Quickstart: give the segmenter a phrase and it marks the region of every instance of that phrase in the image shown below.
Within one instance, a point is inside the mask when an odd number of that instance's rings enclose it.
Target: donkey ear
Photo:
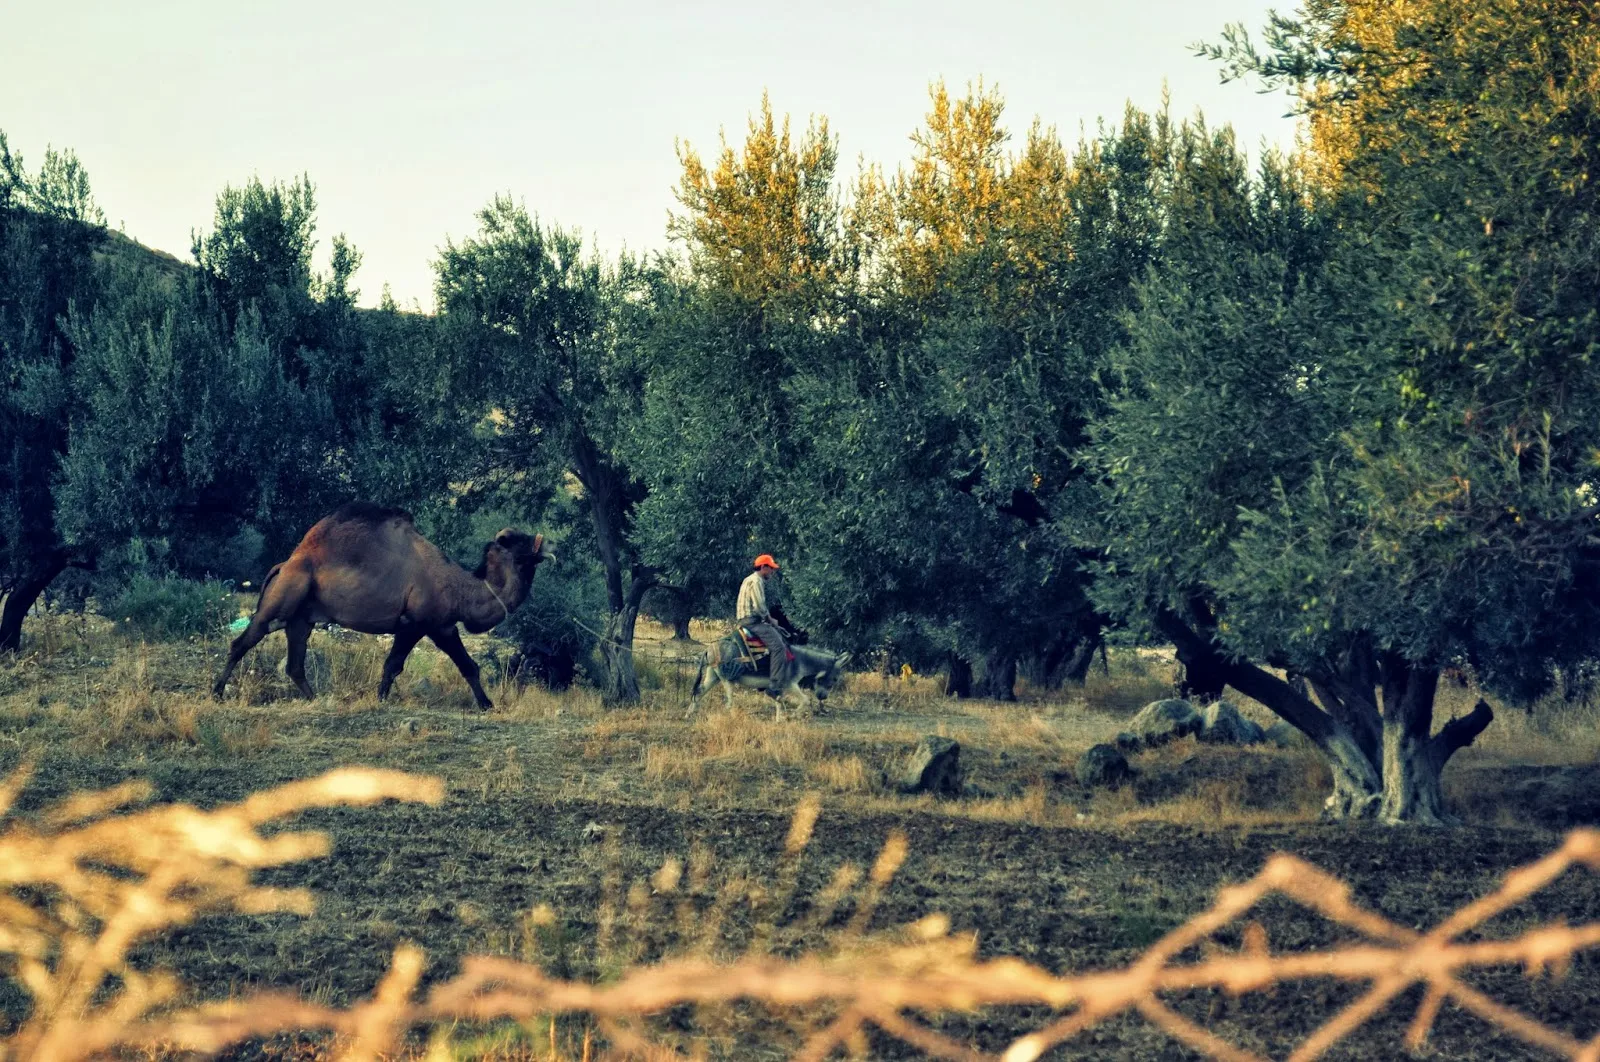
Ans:
[[[535,556],[541,559],[549,559],[549,555],[544,552],[544,536],[541,534],[535,534],[533,541],[533,551]]]

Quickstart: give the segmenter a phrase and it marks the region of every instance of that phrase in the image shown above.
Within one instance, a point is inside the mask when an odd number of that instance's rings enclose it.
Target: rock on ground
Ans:
[[[1204,725],[1202,717],[1188,701],[1180,699],[1167,699],[1150,703],[1129,722],[1130,732],[1140,739],[1144,747],[1153,748],[1179,738],[1199,733]]]
[[[926,792],[945,797],[961,796],[962,784],[959,743],[949,738],[931,735],[923,738],[905,762],[899,778],[899,789],[905,793],[919,793]]]
[[[1257,744],[1265,740],[1265,731],[1257,724],[1241,715],[1236,707],[1225,700],[1219,700],[1205,708],[1202,717],[1202,728],[1198,735],[1201,741],[1219,744]]]
[[[1267,728],[1263,734],[1263,741],[1273,744],[1281,748],[1307,748],[1313,746],[1309,738],[1297,728],[1286,722],[1278,722]]]
[[[1132,772],[1122,752],[1114,745],[1101,743],[1092,747],[1080,757],[1076,766],[1076,777],[1082,785],[1095,787],[1115,787],[1132,777]]]

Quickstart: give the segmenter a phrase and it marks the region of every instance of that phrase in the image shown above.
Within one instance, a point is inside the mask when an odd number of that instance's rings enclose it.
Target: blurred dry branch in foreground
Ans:
[[[251,883],[255,870],[327,855],[331,843],[324,833],[305,831],[261,835],[259,828],[310,808],[372,804],[385,799],[438,802],[444,791],[439,781],[386,770],[343,769],[255,794],[241,802],[205,812],[183,804],[126,811],[151,797],[149,784],[135,781],[100,792],[75,795],[24,822],[10,814],[31,773],[24,767],[0,784],[0,816],[12,817],[0,843],[0,948],[10,975],[31,998],[31,1012],[0,1046],[7,1059],[64,1059],[85,1057],[106,1046],[139,1038],[140,1021],[178,1002],[184,987],[171,971],[138,969],[128,961],[129,950],[154,934],[217,913],[311,912],[314,900],[306,890],[266,888]]]
[[[684,1058],[648,1021],[673,1008],[751,1002],[812,1016],[793,1057],[810,1060],[867,1053],[866,1031],[873,1026],[934,1058],[1027,1061],[1113,1016],[1134,1010],[1167,1034],[1211,1058],[1257,1059],[1179,1013],[1161,995],[1211,987],[1237,996],[1295,980],[1334,979],[1367,985],[1365,993],[1333,1015],[1292,1052],[1290,1059],[1316,1059],[1414,985],[1426,986],[1406,1040],[1420,1048],[1446,1001],[1555,1056],[1600,1061],[1600,1034],[1585,1042],[1505,1006],[1463,982],[1462,973],[1483,967],[1521,966],[1530,976],[1562,972],[1578,952],[1600,946],[1600,924],[1545,925],[1504,941],[1461,939],[1580,864],[1600,871],[1600,830],[1577,830],[1551,854],[1506,876],[1499,890],[1457,911],[1429,932],[1414,932],[1356,904],[1344,881],[1291,856],[1274,856],[1253,880],[1220,891],[1213,906],[1162,938],[1128,968],[1062,977],[1016,959],[978,960],[973,936],[951,934],[948,920],[936,914],[893,933],[865,934],[872,904],[905,857],[905,838],[895,834],[861,882],[866,891],[842,943],[824,952],[779,959],[759,945],[731,963],[696,954],[625,970],[608,984],[550,978],[535,965],[494,957],[470,957],[454,979],[417,993],[425,965],[421,949],[402,944],[373,997],[346,1010],[279,995],[260,995],[175,1012],[179,983],[170,974],[137,972],[123,962],[132,942],[206,912],[310,909],[308,895],[251,886],[251,870],[326,853],[327,838],[306,832],[260,837],[257,826],[305,808],[388,798],[438,801],[438,782],[378,771],[344,770],[263,793],[211,813],[177,806],[106,818],[144,793],[133,786],[75,798],[0,837],[0,868],[10,893],[0,903],[0,943],[35,1002],[33,1014],[3,1045],[5,1058],[76,1059],[121,1046],[156,1052],[214,1052],[248,1039],[299,1030],[331,1030],[343,1059],[372,1060],[405,1052],[412,1030],[510,1019],[530,1027],[560,1015],[586,1015],[613,1057]],[[1274,894],[1291,898],[1355,933],[1359,941],[1314,952],[1274,953],[1260,922],[1247,922],[1238,950],[1220,946],[1213,936]],[[938,1014],[1041,1003],[1063,1014],[990,1055],[939,1032],[931,1022]],[[792,895],[794,862],[811,837],[819,805],[809,797],[798,810],[779,872],[779,893]],[[664,899],[679,888],[678,867],[669,864],[651,880]],[[7,808],[24,779],[13,777],[0,795]]]

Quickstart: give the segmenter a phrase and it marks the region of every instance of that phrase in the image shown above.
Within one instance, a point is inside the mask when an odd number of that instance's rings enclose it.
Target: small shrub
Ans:
[[[507,672],[519,684],[533,681],[557,691],[570,687],[581,672],[593,673],[597,630],[603,629],[605,612],[604,585],[595,572],[573,566],[542,566],[525,603],[495,630],[497,634],[519,647],[508,662]]]
[[[197,582],[170,576],[153,577],[135,573],[124,589],[110,601],[110,616],[127,633],[152,641],[165,641],[219,632],[232,617],[235,606],[235,598],[228,587],[215,581]]]

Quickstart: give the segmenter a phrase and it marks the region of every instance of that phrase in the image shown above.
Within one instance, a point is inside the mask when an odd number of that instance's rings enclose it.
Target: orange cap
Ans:
[[[774,570],[778,570],[779,566],[770,554],[763,554],[755,558],[754,563],[754,568],[770,567]]]

